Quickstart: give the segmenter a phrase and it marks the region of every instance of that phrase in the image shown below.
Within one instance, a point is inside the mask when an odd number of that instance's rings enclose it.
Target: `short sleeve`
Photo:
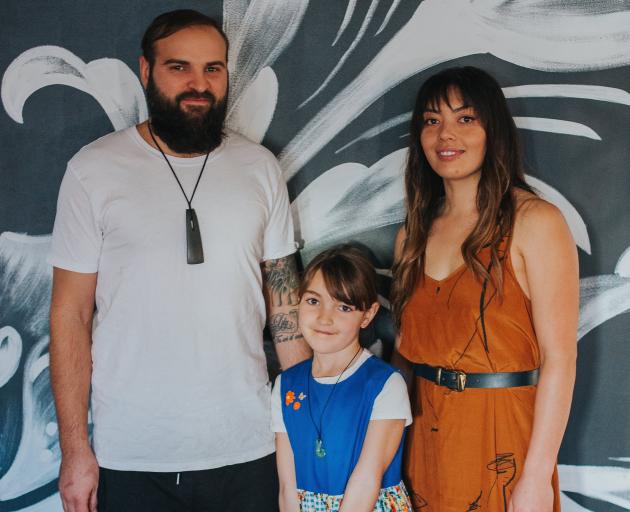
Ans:
[[[271,260],[281,258],[294,253],[296,249],[293,224],[287,188],[277,161],[273,158],[270,163],[273,167],[272,171],[274,182],[270,217],[264,233],[264,240],[263,261]]]
[[[281,375],[278,375],[275,382],[272,392],[271,401],[271,412],[272,432],[287,432],[286,427],[284,423],[282,411],[281,392]]]
[[[385,383],[382,390],[375,399],[370,420],[391,419],[405,419],[405,426],[412,424],[412,418],[409,398],[406,384],[404,379],[400,373],[394,372]]]
[[[56,214],[52,236],[52,246],[48,261],[53,266],[72,271],[87,273],[97,273],[102,243],[102,234],[98,226],[89,197],[85,189],[73,171],[69,164],[60,187]]]

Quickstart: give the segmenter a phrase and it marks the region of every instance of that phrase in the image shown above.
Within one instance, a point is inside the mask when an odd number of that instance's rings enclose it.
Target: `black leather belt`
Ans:
[[[538,381],[539,371],[538,369],[528,371],[512,372],[484,373],[467,373],[460,371],[431,366],[426,364],[414,364],[413,367],[415,375],[426,379],[440,386],[443,386],[458,391],[462,391],[466,388],[506,388],[532,385],[536,385]]]

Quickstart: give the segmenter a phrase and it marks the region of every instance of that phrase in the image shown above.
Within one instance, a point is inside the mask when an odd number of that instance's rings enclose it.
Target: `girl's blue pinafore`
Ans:
[[[335,385],[318,383],[311,375],[312,360],[305,361],[283,372],[281,382],[281,393],[283,417],[294,456],[297,485],[303,499],[304,493],[341,499],[351,474],[359,459],[371,416],[374,401],[381,391],[385,383],[395,370],[378,358],[370,357],[349,377]],[[392,461],[384,474],[381,485],[382,490],[399,487],[401,483],[402,441]],[[317,430],[314,423],[319,427],[321,417],[321,437],[326,454],[322,459],[316,455]],[[408,510],[405,508],[378,508],[374,510]],[[322,417],[322,411],[331,392],[333,393]],[[397,499],[387,495],[388,502]],[[301,510],[311,510],[305,507]]]

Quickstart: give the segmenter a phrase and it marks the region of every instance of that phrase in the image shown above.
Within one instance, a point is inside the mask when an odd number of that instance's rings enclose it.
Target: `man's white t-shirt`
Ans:
[[[143,140],[135,127],[107,135],[82,149],[69,163],[61,186],[49,261],[55,267],[81,273],[98,273],[92,351],[93,364],[92,389],[93,446],[100,465],[109,469],[169,472],[206,469],[258,459],[275,451],[270,424],[270,389],[262,340],[265,315],[260,262],[287,256],[296,250],[287,191],[277,161],[269,151],[234,133],[229,133],[221,146],[211,153],[193,201],[200,227],[205,263],[189,266],[186,257],[186,202],[162,155]],[[169,158],[189,198],[205,157]]]

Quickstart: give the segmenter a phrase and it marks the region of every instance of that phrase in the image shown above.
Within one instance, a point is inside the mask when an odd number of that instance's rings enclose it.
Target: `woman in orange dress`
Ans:
[[[552,512],[560,511],[556,459],[570,409],[575,370],[579,283],[576,247],[560,210],[539,198],[524,181],[516,128],[499,85],[489,74],[472,67],[447,69],[428,79],[418,93],[411,128],[411,139],[405,178],[407,215],[396,241],[392,306],[399,329],[398,352],[413,364],[415,418],[408,437],[406,475],[416,510],[423,512]]]

